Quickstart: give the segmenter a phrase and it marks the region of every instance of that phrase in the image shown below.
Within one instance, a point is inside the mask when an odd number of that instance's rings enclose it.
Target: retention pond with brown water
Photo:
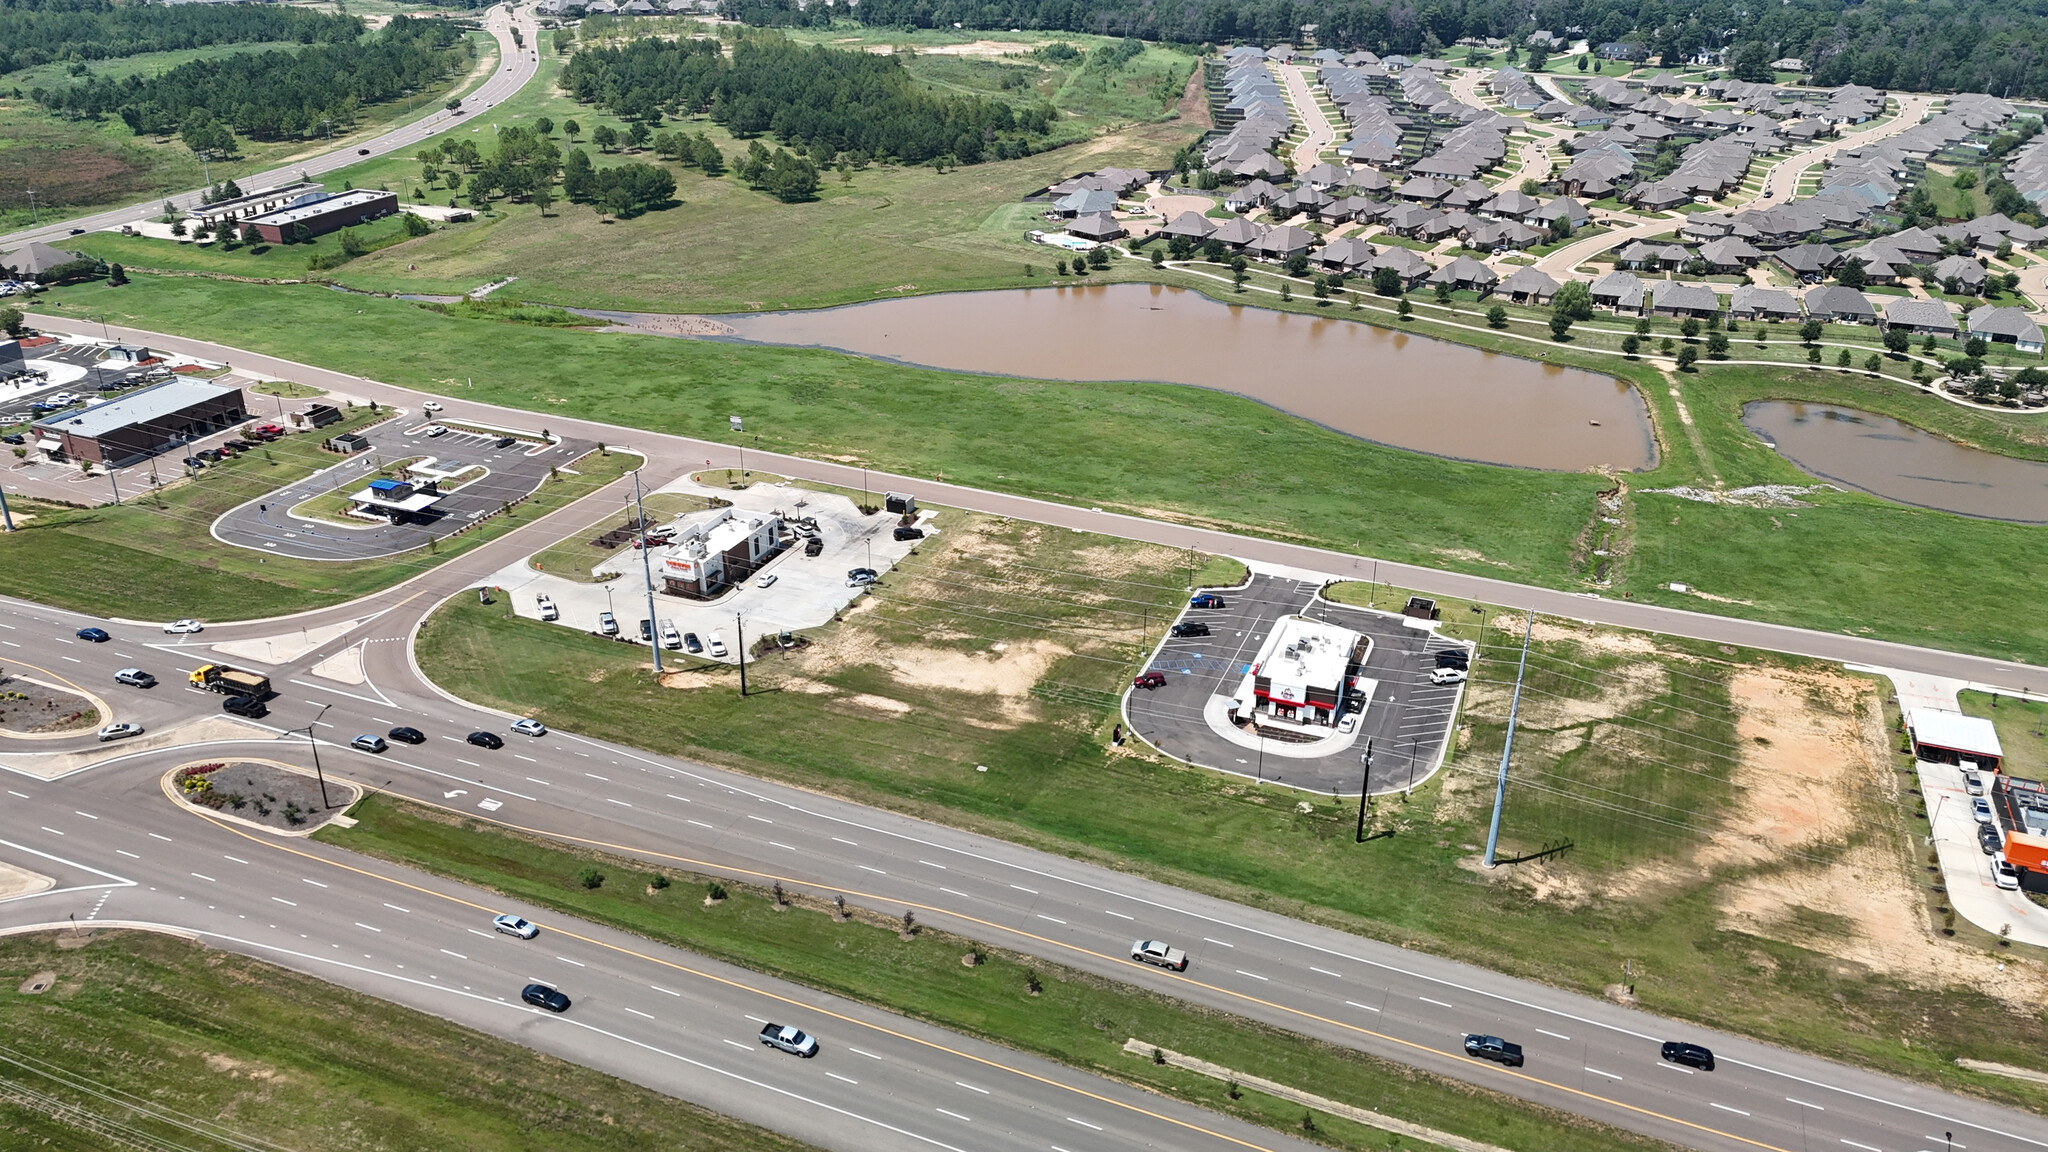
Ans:
[[[1796,466],[1815,476],[1895,502],[1970,516],[2026,524],[2048,524],[2048,463],[2023,460],[1967,447],[1889,417],[1832,405],[1765,400],[1744,406],[1743,424]]]
[[[1495,353],[1343,319],[1343,305],[1332,304],[1332,315],[1314,316],[1218,302],[1195,291],[1151,284],[1117,284],[943,294],[892,299],[817,311],[689,317],[577,310],[642,332],[824,349],[941,370],[1077,382],[1155,381],[1232,392],[1363,440],[1440,456],[1527,468],[1576,471],[1601,466],[1640,470],[1656,463],[1654,436],[1644,403],[1628,383],[1613,377]]]

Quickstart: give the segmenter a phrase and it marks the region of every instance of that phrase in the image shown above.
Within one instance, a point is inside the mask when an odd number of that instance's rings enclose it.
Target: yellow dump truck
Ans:
[[[233,668],[223,664],[205,664],[195,669],[189,676],[190,685],[225,694],[263,698],[271,693],[271,680],[263,674]]]

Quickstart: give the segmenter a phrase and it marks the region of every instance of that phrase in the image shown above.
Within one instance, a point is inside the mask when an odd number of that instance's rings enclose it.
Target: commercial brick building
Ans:
[[[123,467],[135,461],[228,428],[247,418],[242,389],[219,386],[205,381],[177,378],[76,413],[66,414],[32,424],[37,446],[55,460],[84,460],[113,467]]]
[[[253,229],[264,242],[283,243],[295,237],[302,227],[306,237],[316,236],[398,212],[398,199],[395,193],[366,189],[337,193],[317,192],[294,198],[285,208],[244,219],[241,225],[245,231]]]

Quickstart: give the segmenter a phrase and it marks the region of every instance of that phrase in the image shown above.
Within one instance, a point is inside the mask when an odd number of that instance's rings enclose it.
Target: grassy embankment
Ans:
[[[1355,806],[1178,767],[1135,744],[1107,747],[1115,697],[1186,582],[1185,554],[942,512],[943,533],[888,575],[868,606],[808,635],[812,647],[752,664],[753,695],[740,699],[732,669],[687,662],[666,688],[649,683],[639,651],[513,617],[502,607],[451,601],[420,633],[420,664],[448,691],[572,730],[621,732],[652,752],[694,757],[1091,860],[1597,995],[1629,967],[1645,1007],[1952,1086],[1989,1084],[1947,1062],[1953,1056],[2030,1061],[2000,1002],[1938,981],[1944,1013],[1922,1020],[1928,987],[1912,976],[1839,960],[1867,942],[1861,925],[1735,924],[1721,910],[1737,893],[1770,888],[1780,908],[1802,903],[1796,883],[1849,854],[1900,891],[1912,883],[1890,833],[1905,817],[1878,781],[1847,771],[1815,806],[1855,814],[1856,824],[1727,860],[1714,847],[1732,837],[1747,844],[1758,771],[1748,753],[1797,738],[1806,717],[1851,739],[1868,691],[1806,662],[1665,641],[1645,653],[1616,633],[1538,639],[1503,842],[1509,856],[1570,838],[1575,848],[1541,872],[1482,874],[1465,866],[1485,832],[1504,721],[1519,615],[1472,616],[1464,603],[1445,602],[1447,631],[1489,643],[1448,770],[1409,796],[1376,801],[1368,845],[1352,844]],[[1738,677],[1811,703],[1744,728],[1729,686]],[[1988,1089],[2029,1102],[2009,1081]]]
[[[994,948],[977,967],[962,964],[971,942],[927,929],[900,941],[893,922],[869,913],[835,924],[825,900],[811,896],[780,912],[762,887],[729,885],[730,899],[708,908],[699,900],[707,879],[665,866],[657,871],[681,882],[650,894],[645,864],[551,845],[392,798],[376,797],[355,806],[358,827],[318,833],[327,842],[464,881],[558,910],[1098,1072],[1268,1127],[1302,1134],[1302,1106],[1247,1090],[1233,1100],[1218,1081],[1130,1056],[1122,1048],[1132,1037],[1404,1120],[1526,1152],[1601,1152],[1669,1146],[1269,1027],[1188,1006],[1171,998]],[[1312,1140],[1339,1149],[1382,1149],[1398,1137],[1342,1118],[1317,1114]],[[585,890],[575,877],[588,865],[606,873],[602,888]]]
[[[23,97],[0,96],[0,138],[9,145],[0,151],[0,174],[9,190],[0,196],[0,231],[26,228],[38,217],[45,224],[157,195],[201,188],[209,175],[216,181],[235,179],[366,140],[482,83],[498,65],[496,42],[486,33],[472,32],[468,39],[476,56],[472,68],[457,69],[444,87],[401,101],[367,107],[347,133],[328,139],[298,139],[270,142],[241,139],[238,157],[204,164],[178,139],[136,135],[116,116],[99,121],[73,120],[48,112],[24,94],[34,87],[79,82],[56,64],[0,75],[0,90],[24,92]],[[191,60],[298,46],[266,43],[224,45],[85,62],[90,74],[114,78],[159,72]],[[36,213],[19,189],[36,187]]]
[[[1972,691],[1959,692],[1959,703],[1966,714],[1991,720],[1996,730],[2004,755],[2002,771],[2014,776],[2048,784],[2048,703]]]
[[[307,1152],[341,1152],[366,1146],[432,1148],[474,1152],[545,1147],[563,1152],[676,1146],[736,1152],[799,1152],[806,1144],[440,1019],[250,959],[158,935],[104,932],[78,948],[47,935],[0,939],[0,1036],[12,1061],[0,1070],[0,1130],[8,1147],[93,1152],[112,1147],[174,1147],[194,1152],[250,1148],[246,1137]],[[189,1126],[152,1121],[98,1093],[111,1093],[185,1120]],[[15,987],[37,972],[52,972],[56,983],[41,994],[20,994]],[[131,1126],[132,1132],[103,1127],[94,1120]]]
[[[83,286],[51,294],[64,310],[234,343],[432,392],[449,378],[475,378],[474,399],[538,409],[560,399],[594,419],[721,440],[731,436],[722,416],[734,411],[774,413],[760,429],[762,446],[1090,506],[1099,505],[1533,583],[1584,588],[1587,574],[1574,569],[1575,541],[1595,513],[1591,494],[1609,482],[1597,476],[1545,474],[1445,461],[1361,443],[1232,396],[1159,384],[1070,384],[999,380],[901,368],[830,353],[551,330],[438,315],[402,302],[346,297],[326,290],[141,277],[127,287]],[[1903,385],[1832,373],[1728,365],[1669,380],[1649,365],[1603,364],[1640,384],[1657,422],[1663,461],[1651,472],[1628,476],[1630,514],[1607,595],[2024,659],[2048,660],[2048,538],[2036,529],[1909,508],[1850,492],[1813,492],[1809,509],[1777,510],[1697,503],[1642,491],[1671,486],[1811,482],[1740,426],[1741,405],[1763,397],[1836,402],[1895,416],[1988,450],[2048,457],[2042,417],[1964,410]],[[1968,583],[1952,581],[1952,555],[1999,556]],[[1483,331],[1454,334],[1484,348],[1495,338]],[[1684,582],[1708,596],[1668,592],[1669,581]],[[1552,363],[1589,363],[1560,348]],[[1423,319],[1418,335],[1444,330]],[[1944,589],[1935,613],[1930,588]]]
[[[319,442],[336,431],[376,421],[364,411],[317,434],[294,435],[204,470],[191,479],[172,480],[159,492],[116,506],[73,510],[24,499],[12,500],[15,512],[35,515],[22,531],[0,536],[0,590],[22,598],[129,618],[247,619],[305,610],[363,595],[419,572],[604,486],[641,460],[624,452],[585,458],[574,475],[565,472],[512,512],[435,548],[378,561],[330,563],[290,559],[223,544],[209,535],[210,524],[225,512],[339,462],[340,458],[319,448]]]

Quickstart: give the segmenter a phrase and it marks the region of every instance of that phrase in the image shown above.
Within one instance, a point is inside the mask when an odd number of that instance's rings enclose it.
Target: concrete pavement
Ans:
[[[235,178],[238,185],[253,190],[277,186],[298,180],[302,174],[313,178],[374,157],[400,151],[459,125],[517,93],[538,71],[538,26],[531,13],[515,15],[509,3],[491,8],[485,16],[485,28],[498,43],[500,59],[496,72],[463,99],[463,112],[459,114],[438,107],[426,116],[364,142],[358,142],[268,171]],[[75,230],[99,231],[160,214],[165,202],[187,209],[200,204],[201,190],[150,199],[142,203],[0,235],[0,249],[8,250],[37,241],[61,246]],[[526,47],[516,45],[511,35],[516,24],[526,41]]]
[[[1335,142],[1335,128],[1318,104],[1301,68],[1283,64],[1276,68],[1306,132],[1304,140],[1294,150],[1292,162],[1297,172],[1303,172],[1319,163],[1323,149]]]
[[[1789,157],[1777,164],[1767,175],[1759,195],[1759,202],[1781,204],[1795,196],[1801,180],[1807,172],[1842,152],[1899,134],[1919,124],[1940,96],[1899,93],[1893,96],[1899,107],[1897,116],[1884,124],[1853,133]]]

